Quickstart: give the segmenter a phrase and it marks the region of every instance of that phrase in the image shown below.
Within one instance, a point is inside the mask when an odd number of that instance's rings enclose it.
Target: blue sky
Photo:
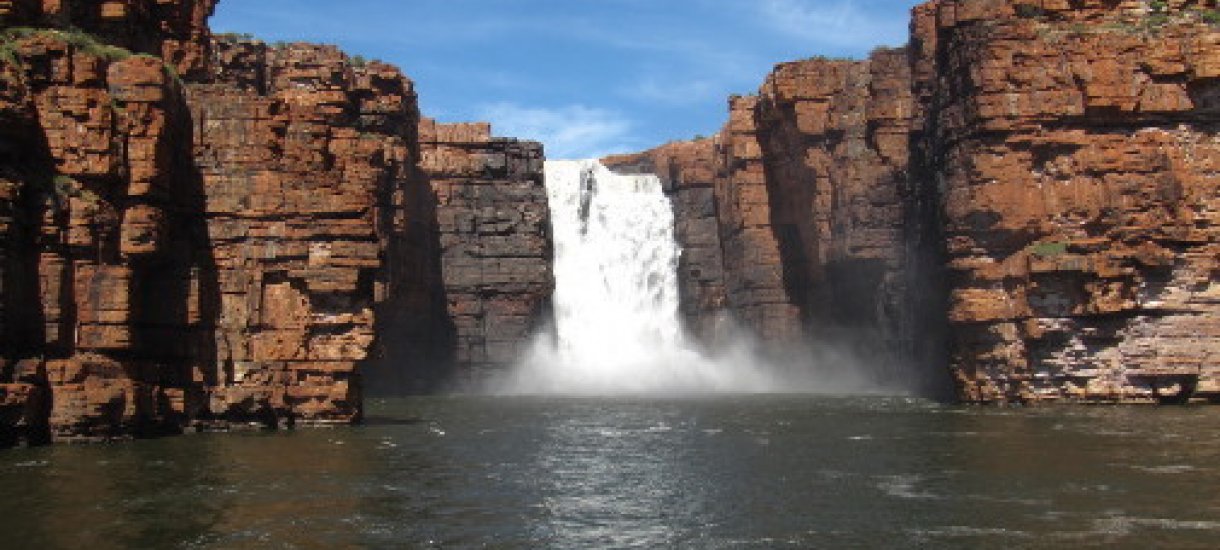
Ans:
[[[423,113],[446,122],[488,120],[497,135],[536,139],[546,143],[548,158],[584,158],[645,149],[668,141],[715,133],[725,121],[727,95],[754,93],[775,63],[815,56],[862,57],[875,46],[905,44],[910,8],[919,2],[910,0],[222,0],[211,23],[215,32],[247,32],[267,41],[305,41],[337,44],[350,53],[394,63],[415,80]]]

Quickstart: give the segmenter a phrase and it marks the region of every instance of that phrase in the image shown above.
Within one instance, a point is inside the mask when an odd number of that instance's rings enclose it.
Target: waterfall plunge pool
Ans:
[[[626,398],[432,397],[369,401],[369,424],[347,429],[195,435],[106,446],[56,446],[0,452],[0,524],[7,548],[143,547],[152,548],[708,548],[913,547],[936,548],[1151,547],[1211,548],[1220,532],[1220,436],[1220,409],[1201,407],[1147,408],[963,408],[901,398],[836,398],[775,395],[677,399]]]

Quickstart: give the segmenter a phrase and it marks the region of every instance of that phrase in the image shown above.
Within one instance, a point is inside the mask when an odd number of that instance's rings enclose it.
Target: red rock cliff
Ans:
[[[296,44],[279,48],[228,38],[211,43],[205,22],[211,1],[0,2],[0,20],[6,25],[0,49],[0,339],[0,441],[102,439],[241,425],[347,423],[361,416],[362,373],[395,387],[428,387],[454,358],[469,364],[504,364],[509,351],[520,343],[550,287],[545,200],[539,200],[542,151],[538,145],[490,138],[485,131],[471,140],[440,139],[432,121],[420,121],[412,83],[391,65],[354,62],[333,47]],[[453,237],[480,245],[474,259],[464,264],[445,254]],[[478,329],[444,330],[477,317]],[[68,30],[12,26],[73,26]]]
[[[908,304],[908,241],[902,232],[911,215],[907,172],[911,115],[911,89],[906,50],[881,50],[863,62],[814,59],[779,65],[756,96],[730,99],[730,121],[717,137],[692,143],[675,143],[638,155],[606,159],[619,169],[654,171],[675,182],[679,239],[684,247],[684,262],[693,249],[700,273],[715,274],[715,285],[686,284],[702,290],[702,319],[717,311],[726,311],[764,340],[775,344],[790,344],[810,339],[851,349],[871,364],[880,383],[908,375],[914,317]],[[707,196],[693,209],[680,199],[690,181],[702,182]]]
[[[728,125],[714,140],[716,150],[691,157],[672,153],[690,145],[671,145],[626,160],[675,174],[713,163],[726,308],[764,338],[862,342],[852,350],[879,379],[919,388],[948,368],[960,398],[967,401],[1163,401],[1217,396],[1217,207],[1218,27],[1217,2],[944,0],[915,8],[909,49],[876,51],[866,62],[811,60],[779,65],[756,96],[732,98]]]
[[[972,401],[1080,399],[1114,401],[1166,400],[1216,395],[1220,328],[1217,260],[1220,247],[1217,162],[1220,157],[1220,31],[1215,24],[1216,1],[1167,2],[947,1],[929,3],[916,9],[913,35],[920,128],[917,165],[924,187],[933,188],[940,202],[947,267],[950,366],[961,398]]]

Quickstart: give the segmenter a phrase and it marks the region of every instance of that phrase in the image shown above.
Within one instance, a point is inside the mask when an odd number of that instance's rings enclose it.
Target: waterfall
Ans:
[[[674,237],[674,210],[656,175],[617,175],[595,160],[546,162],[545,173],[555,251],[554,338],[541,337],[504,387],[508,393],[556,393],[589,394],[732,391],[767,391],[771,386],[748,360],[711,359],[695,346],[684,330],[680,319],[677,270],[680,248]]]

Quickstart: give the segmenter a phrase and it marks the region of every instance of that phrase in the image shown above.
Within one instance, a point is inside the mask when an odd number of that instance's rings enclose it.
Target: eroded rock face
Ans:
[[[1138,2],[943,1],[915,8],[910,50],[880,50],[863,62],[811,60],[779,65],[756,96],[731,98],[729,123],[714,141],[715,188],[727,307],[746,326],[776,342],[812,337],[839,345],[858,337],[854,353],[865,365],[884,365],[880,382],[906,378],[922,388],[947,362],[961,400],[980,402],[1061,400],[1148,402],[1217,395],[1217,192],[1218,34],[1215,1]],[[707,151],[690,160],[662,149],[624,160],[661,173],[705,164]]]
[[[0,26],[17,26],[71,28],[93,34],[107,44],[116,45],[136,52],[162,57],[182,76],[193,77],[202,75],[207,69],[210,32],[207,23],[218,0],[0,0]]]
[[[1134,401],[1216,395],[1220,350],[1218,222],[1220,87],[1220,29],[1202,19],[1205,11],[1215,12],[1215,1],[1172,1],[1163,10],[1148,2],[1086,2],[1071,8],[1067,3],[939,1],[918,8],[913,26],[920,114],[923,185],[939,187],[949,275],[950,364],[961,398],[972,401],[1080,399]]]
[[[181,86],[159,58],[134,56],[112,62],[53,33],[41,33],[12,44],[18,63],[6,65],[2,84],[7,100],[0,108],[5,124],[2,165],[5,211],[3,290],[5,382],[10,382],[9,395],[25,395],[32,400],[17,425],[27,439],[103,437],[138,431],[153,432],[177,425],[200,404],[199,365],[189,360],[197,340],[192,312],[199,308],[198,277],[208,255],[197,239],[204,234],[201,214],[191,206],[199,192],[186,155],[190,126]]]
[[[395,68],[381,63],[355,63],[333,47],[298,44],[275,48],[229,36],[210,44],[204,21],[212,2],[103,2],[98,16],[95,3],[0,4],[4,23],[78,25],[93,31],[22,30],[5,36],[13,58],[0,65],[0,443],[107,439],[246,425],[334,424],[360,419],[364,369],[395,389],[427,389],[416,380],[436,381],[424,370],[457,358],[473,365],[500,363],[524,338],[531,312],[550,292],[546,202],[541,192],[541,146],[530,144],[426,127],[429,158],[420,157],[420,120],[412,83]],[[461,356],[448,328],[468,317],[480,319],[480,359]],[[133,54],[112,44],[144,50],[147,18],[157,22],[159,46],[176,37],[195,42],[189,47],[164,47],[163,58]],[[442,235],[477,251],[466,264],[442,254]],[[445,210],[437,210],[437,194],[445,195]],[[449,221],[476,219],[471,227]]]
[[[770,222],[782,255],[785,283],[791,303],[800,309],[803,324],[817,346],[847,350],[878,383],[896,387],[916,387],[918,370],[911,362],[914,317],[908,305],[909,262],[903,225],[910,221],[907,172],[911,115],[910,77],[906,49],[878,50],[862,62],[815,59],[779,65],[762,86],[755,112],[771,211]]]
[[[910,215],[907,208],[911,88],[906,50],[883,50],[864,62],[815,59],[779,65],[756,96],[730,99],[730,122],[716,138],[676,143],[643,153],[606,159],[621,170],[655,172],[672,184],[684,262],[694,263],[695,272],[713,274],[709,282],[690,277],[684,264],[685,310],[693,325],[714,317],[714,312],[727,311],[764,341],[775,345],[794,344],[811,339],[855,350],[882,377],[900,377],[908,370],[913,313],[907,309],[907,241],[902,230]],[[704,193],[694,203],[683,201],[683,194]]]
[[[374,347],[377,303],[392,299],[400,284],[386,262],[391,257],[408,264],[413,253],[406,242],[413,215],[429,209],[410,203],[423,198],[415,187],[415,125],[418,117],[412,83],[392,67],[376,63],[356,68],[337,48],[297,44],[273,50],[258,42],[222,42],[217,46],[216,82],[190,85],[190,102],[195,128],[194,154],[202,185],[216,279],[215,362],[210,375],[221,383],[210,395],[210,411],[221,417],[263,416],[313,423],[348,422],[359,416],[361,399],[356,371]]]
[[[714,190],[718,208],[718,218],[724,265],[727,302],[734,317],[766,342],[785,344],[803,339],[800,309],[785,283],[785,267],[779,239],[773,226],[772,207],[758,117],[759,98],[755,96],[735,97],[729,99],[729,121],[719,135],[715,152],[716,179]]]
[[[426,119],[420,124],[421,168],[436,197],[440,253],[447,312],[453,331],[453,354],[448,361],[457,370],[458,382],[477,382],[512,364],[524,352],[531,336],[549,316],[550,296],[554,287],[547,197],[543,177],[543,151],[540,143],[492,137],[488,124],[439,124]]]

